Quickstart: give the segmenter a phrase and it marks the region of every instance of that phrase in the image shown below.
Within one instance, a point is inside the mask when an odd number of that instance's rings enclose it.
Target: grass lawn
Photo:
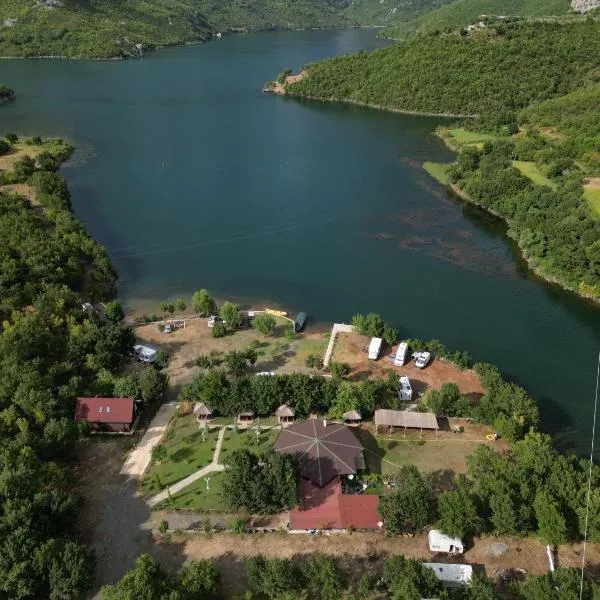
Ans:
[[[584,196],[587,201],[596,215],[600,218],[600,187],[596,187],[592,188],[584,186]]]
[[[301,364],[305,364],[307,357],[311,354],[315,354],[321,357],[323,357],[330,338],[330,332],[326,332],[317,337],[298,336],[297,341],[294,343],[297,362]]]
[[[486,141],[498,139],[499,136],[495,136],[495,135],[469,131],[463,128],[447,129],[442,128],[439,131],[444,138],[449,138],[452,143],[457,146],[482,144]]]
[[[447,185],[449,182],[449,178],[447,172],[447,168],[451,165],[446,163],[437,163],[429,161],[423,162],[423,168],[434,178],[443,185]]]
[[[157,485],[156,476],[158,476],[163,486],[171,485],[207,465],[211,462],[218,435],[218,428],[214,428],[206,437],[206,441],[202,443],[202,433],[194,415],[187,415],[179,417],[175,417],[170,423],[161,443],[167,451],[167,458],[158,463],[152,464],[142,482],[142,491],[147,494],[159,492],[162,488]]]
[[[222,497],[222,485],[224,477],[223,472],[210,474],[210,479],[208,483],[209,487],[208,491],[205,479],[200,479],[173,496],[156,507],[158,509],[182,509],[202,511],[220,511],[227,510]]]
[[[393,474],[401,467],[408,464],[414,464],[421,472],[429,472],[450,471],[454,473],[461,473],[466,471],[467,465],[467,458],[482,442],[464,437],[460,434],[455,434],[448,432],[440,433],[436,440],[433,433],[424,434],[424,439],[420,441],[418,431],[408,432],[405,439],[400,431],[395,433],[391,436],[381,434],[376,437],[371,433],[359,427],[356,431],[365,449],[365,460],[367,468],[370,472],[386,474]]]
[[[534,162],[520,161],[513,161],[513,165],[524,175],[536,184],[549,187],[553,190],[557,189],[557,184],[545,176]]]
[[[222,463],[230,453],[241,448],[245,447],[254,451],[261,452],[271,447],[280,429],[262,429],[257,441],[256,429],[253,428],[248,430],[242,430],[235,434],[231,429],[227,431],[224,437],[219,460]]]

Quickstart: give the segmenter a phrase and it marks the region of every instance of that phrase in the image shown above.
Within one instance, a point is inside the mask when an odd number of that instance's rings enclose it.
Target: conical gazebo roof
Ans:
[[[274,446],[275,451],[294,455],[298,463],[301,475],[317,485],[322,486],[338,475],[355,474],[357,469],[356,463],[358,457],[363,453],[363,447],[350,428],[342,424],[331,424],[318,420],[309,420],[296,423],[282,430],[275,441]]]

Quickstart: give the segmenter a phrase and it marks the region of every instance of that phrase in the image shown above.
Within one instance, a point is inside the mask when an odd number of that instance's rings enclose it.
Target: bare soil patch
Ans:
[[[7,154],[0,156],[0,169],[5,170],[12,170],[15,162],[28,154],[31,158],[35,158],[40,153],[40,147],[28,145],[20,141],[19,143],[15,144]]]
[[[584,187],[590,189],[600,189],[600,177],[591,177],[593,178],[588,178],[585,183]]]
[[[32,189],[29,185],[23,184],[10,184],[8,185],[0,186],[0,192],[17,195],[25,197],[29,200],[32,205],[39,205],[35,197],[34,193]]]
[[[417,369],[412,361],[401,367],[396,367],[393,363],[396,347],[391,348],[385,347],[382,356],[376,361],[369,360],[367,354],[370,338],[354,333],[338,333],[331,361],[348,363],[352,368],[349,380],[360,380],[370,378],[386,378],[390,372],[408,376],[414,391],[419,395],[431,388],[439,388],[444,382],[456,383],[463,394],[468,394],[477,400],[485,393],[474,370],[462,370],[448,361],[434,357],[431,363],[424,369]]]
[[[256,365],[256,372],[266,371],[318,373],[313,369],[309,369],[305,364],[306,356],[312,352],[322,356],[328,339],[323,333],[311,331],[301,333],[288,340],[284,334],[289,323],[282,320],[278,325],[273,336],[265,336],[253,328],[242,328],[222,338],[214,338],[206,319],[187,320],[185,328],[177,329],[168,335],[160,331],[157,324],[148,324],[135,327],[136,337],[143,343],[170,353],[170,362],[165,372],[169,376],[171,393],[177,393],[183,384],[190,382],[199,370],[195,363],[199,356],[215,351],[226,353],[232,350],[245,350],[254,342],[260,344],[257,350],[259,355]]]

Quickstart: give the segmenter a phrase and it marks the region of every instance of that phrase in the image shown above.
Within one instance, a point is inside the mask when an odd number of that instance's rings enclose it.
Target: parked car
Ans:
[[[215,315],[213,315],[208,318],[208,326],[209,328],[213,328],[218,322],[222,322],[222,320],[219,316]]]
[[[173,324],[171,323],[167,323],[164,325],[163,332],[166,333],[172,333],[174,330],[175,329]]]
[[[430,352],[420,352],[417,357],[415,362],[415,366],[420,369],[422,369],[426,367],[430,362],[432,357]]]
[[[141,345],[134,345],[133,349],[136,356],[141,362],[150,363],[155,363],[158,351],[155,349],[147,346]]]
[[[260,372],[256,373],[256,376],[275,376],[275,373],[273,372]]]

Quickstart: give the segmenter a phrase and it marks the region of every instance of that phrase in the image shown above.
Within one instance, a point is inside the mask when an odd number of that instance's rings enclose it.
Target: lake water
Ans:
[[[155,312],[159,301],[205,287],[221,298],[232,297],[259,307],[269,304],[308,312],[316,322],[347,321],[356,312],[378,311],[406,335],[441,338],[449,347],[469,350],[476,359],[494,362],[509,376],[527,387],[540,401],[544,426],[562,447],[586,451],[589,445],[600,319],[599,310],[530,276],[497,221],[452,198],[420,168],[423,160],[452,160],[452,155],[432,133],[440,119],[403,116],[359,108],[298,101],[261,95],[262,85],[285,67],[294,68],[322,57],[384,45],[371,29],[276,33],[226,38],[203,45],[171,49],[149,55],[144,60],[120,62],[0,61],[0,81],[18,90],[17,102],[0,110],[0,130],[67,137],[79,148],[73,161],[63,169],[72,190],[75,210],[92,234],[107,246],[121,276],[120,295],[131,306],[146,305]]]

